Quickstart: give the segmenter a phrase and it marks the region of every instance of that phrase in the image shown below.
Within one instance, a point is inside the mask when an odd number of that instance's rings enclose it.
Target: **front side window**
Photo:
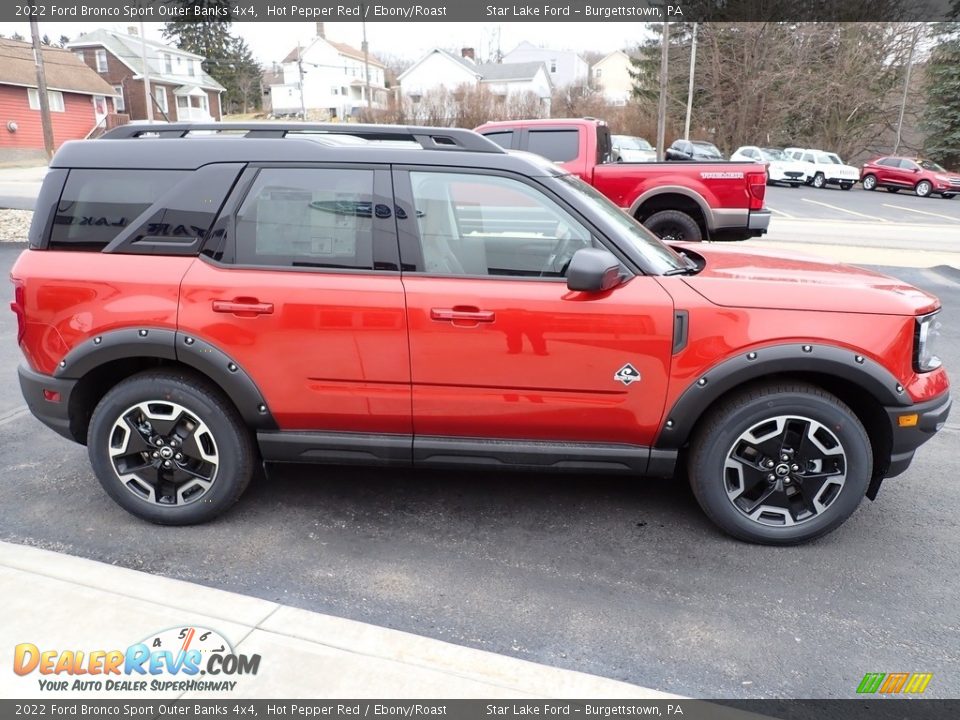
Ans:
[[[423,257],[423,271],[433,274],[558,278],[564,276],[573,253],[582,248],[596,246],[590,231],[555,202],[538,190],[511,178],[461,173],[411,172],[410,176]]]
[[[236,225],[236,263],[244,264],[307,268],[373,269],[373,171],[360,169],[296,168],[266,168],[259,173],[238,214]]]
[[[908,159],[902,159],[900,162],[900,167],[903,169],[909,170],[911,171],[919,169],[919,166],[914,162]]]

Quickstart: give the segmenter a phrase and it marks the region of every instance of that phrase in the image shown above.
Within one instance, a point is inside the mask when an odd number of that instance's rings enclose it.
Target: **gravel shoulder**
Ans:
[[[0,209],[0,242],[22,242],[27,240],[29,227],[33,216],[33,212],[28,210]]]

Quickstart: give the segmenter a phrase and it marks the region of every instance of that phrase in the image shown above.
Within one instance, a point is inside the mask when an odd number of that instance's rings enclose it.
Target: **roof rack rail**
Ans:
[[[99,139],[132,139],[147,135],[162,138],[182,138],[193,132],[226,132],[246,131],[243,137],[258,138],[283,138],[289,135],[329,134],[353,136],[371,140],[407,140],[416,142],[425,150],[447,150],[496,153],[505,153],[504,149],[493,141],[471,130],[451,128],[362,124],[257,122],[230,122],[192,123],[138,124],[121,125],[101,135]]]

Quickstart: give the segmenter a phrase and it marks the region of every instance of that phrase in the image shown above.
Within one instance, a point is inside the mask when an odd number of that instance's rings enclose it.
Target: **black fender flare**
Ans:
[[[676,450],[686,443],[693,429],[705,411],[720,397],[734,388],[749,382],[784,373],[816,373],[833,377],[858,386],[884,407],[906,407],[914,404],[901,384],[890,371],[875,361],[852,350],[829,345],[807,344],[786,344],[753,349],[725,360],[699,376],[680,396],[666,415],[654,447],[658,449]]]
[[[277,430],[278,428],[263,394],[248,373],[219,348],[193,335],[169,329],[144,327],[112,330],[90,338],[73,348],[61,361],[54,372],[56,378],[79,380],[98,367],[115,360],[141,358],[158,359],[178,362],[194,369],[211,380],[223,390],[238,409],[245,422],[255,430]]]

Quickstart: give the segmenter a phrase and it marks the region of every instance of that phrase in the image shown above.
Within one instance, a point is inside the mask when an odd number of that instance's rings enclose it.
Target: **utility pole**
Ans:
[[[663,161],[665,153],[665,133],[668,75],[668,59],[669,25],[665,20],[662,25],[662,36],[660,78],[660,86],[657,129],[657,155],[659,161]]]
[[[918,23],[914,28],[911,44],[903,90],[895,143],[893,153],[897,154],[901,139],[901,135],[903,122],[907,100],[915,48],[921,27]]]
[[[370,75],[369,58],[368,45],[366,33],[366,25],[365,20],[362,23],[362,49],[364,57],[365,75],[365,88],[368,111],[372,108],[372,103],[370,83]],[[364,6],[364,16],[366,9]]]
[[[305,123],[307,119],[305,104],[304,85],[304,73],[302,57],[302,50],[300,45],[298,42],[297,51],[297,60],[299,76],[299,87],[302,119]]]
[[[146,113],[148,122],[153,122],[154,118],[153,107],[153,103],[154,99],[152,94],[150,76],[150,71],[147,58],[146,42],[144,24],[141,20],[139,26],[140,31],[141,53],[141,59],[143,67],[143,76],[146,107]]]
[[[698,22],[694,22],[693,29],[689,75],[688,92],[684,136],[684,140],[689,140],[691,118],[696,58]]]
[[[35,16],[31,15],[30,24],[34,58],[35,63],[38,89],[38,95],[45,149],[48,160],[52,159],[54,148],[54,140],[45,73],[38,24]]]

